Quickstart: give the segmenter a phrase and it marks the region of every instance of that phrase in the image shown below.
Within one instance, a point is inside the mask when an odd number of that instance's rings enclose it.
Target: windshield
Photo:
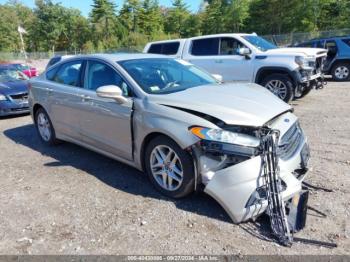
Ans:
[[[268,41],[261,37],[253,35],[245,35],[247,36],[243,36],[243,38],[260,50],[262,51],[266,51],[271,49],[275,49],[278,48],[277,46]]]
[[[182,60],[177,60],[165,58],[149,58],[145,59],[140,59],[121,61],[119,63],[147,94],[167,94],[182,91],[189,88],[209,84],[217,83],[215,79],[211,75],[188,63]]]
[[[12,69],[0,69],[0,82],[10,82],[22,80],[27,80],[29,79],[26,75],[19,71]]]
[[[28,70],[31,68],[29,66],[22,64],[15,64],[14,67],[18,70],[22,71],[24,70]]]

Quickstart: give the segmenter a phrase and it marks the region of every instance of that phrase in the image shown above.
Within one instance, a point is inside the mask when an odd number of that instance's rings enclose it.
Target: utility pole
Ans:
[[[18,26],[18,31],[20,36],[21,44],[21,48],[25,58],[26,61],[28,57],[27,56],[27,52],[26,54],[25,47],[23,38],[23,34],[27,34],[26,30],[20,26]]]

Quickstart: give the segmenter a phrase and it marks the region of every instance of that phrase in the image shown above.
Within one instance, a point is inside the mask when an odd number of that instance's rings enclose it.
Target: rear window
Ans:
[[[197,56],[203,56],[218,55],[219,49],[219,38],[206,38],[208,39],[203,39],[193,40],[192,43],[191,54]]]
[[[350,38],[346,39],[342,39],[342,41],[350,47]]]
[[[169,43],[163,43],[151,44],[150,49],[149,47],[148,53],[156,54],[173,55],[177,54],[180,44],[179,42],[171,42]]]

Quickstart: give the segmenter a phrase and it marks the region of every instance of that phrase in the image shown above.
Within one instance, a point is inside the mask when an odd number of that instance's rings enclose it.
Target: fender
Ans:
[[[294,86],[297,86],[299,81],[299,79],[297,71],[292,71],[287,68],[281,67],[261,67],[257,72],[255,77],[255,81],[254,82],[258,84],[261,83],[264,70],[265,71],[274,71],[277,73],[284,73],[291,77],[291,78],[293,82]]]

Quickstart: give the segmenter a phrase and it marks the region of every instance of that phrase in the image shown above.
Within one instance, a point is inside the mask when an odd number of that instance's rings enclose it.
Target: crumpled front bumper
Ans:
[[[262,168],[263,165],[261,155],[255,157],[240,163],[215,172],[215,173],[205,187],[204,191],[215,199],[222,206],[232,219],[234,223],[240,223],[256,217],[265,212],[268,204],[266,198],[258,195],[265,190],[258,190],[263,189],[264,183],[262,176],[263,171]],[[302,159],[303,154],[309,154],[309,149],[306,140],[303,140],[298,146],[297,150],[294,153],[288,160],[279,160],[280,175],[283,186],[282,198],[286,202],[302,191],[302,182],[305,176],[298,176],[297,170],[305,169],[308,159]]]

